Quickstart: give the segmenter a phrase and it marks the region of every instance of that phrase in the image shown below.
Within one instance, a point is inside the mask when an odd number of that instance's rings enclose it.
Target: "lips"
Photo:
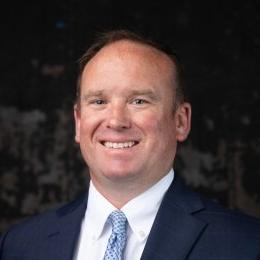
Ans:
[[[134,146],[139,143],[136,141],[130,141],[118,142],[106,141],[102,141],[101,144],[107,148],[118,149],[123,149],[130,148]]]

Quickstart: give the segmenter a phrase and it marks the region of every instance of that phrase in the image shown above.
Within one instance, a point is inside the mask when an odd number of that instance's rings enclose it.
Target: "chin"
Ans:
[[[134,175],[133,172],[133,171],[128,170],[124,168],[125,169],[119,168],[118,168],[114,170],[110,168],[109,171],[104,171],[104,177],[105,175],[108,179],[115,180],[125,180],[132,177]]]

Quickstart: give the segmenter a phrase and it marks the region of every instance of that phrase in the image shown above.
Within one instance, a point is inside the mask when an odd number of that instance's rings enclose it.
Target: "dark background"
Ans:
[[[101,0],[89,1],[70,0],[66,1],[10,1],[1,7],[0,92],[0,232],[15,223],[29,216],[43,211],[73,199],[83,191],[88,179],[87,172],[77,147],[74,142],[74,130],[72,114],[72,108],[75,92],[77,69],[77,61],[90,43],[97,32],[109,29],[122,28],[131,29],[171,46],[178,54],[185,68],[188,91],[193,108],[192,132],[189,139],[179,149],[178,159],[175,166],[176,171],[183,176],[189,186],[218,201],[227,207],[239,209],[250,215],[260,217],[260,125],[259,121],[260,103],[260,29],[259,2],[251,0],[243,1],[171,1],[167,4],[162,1],[123,1]]]

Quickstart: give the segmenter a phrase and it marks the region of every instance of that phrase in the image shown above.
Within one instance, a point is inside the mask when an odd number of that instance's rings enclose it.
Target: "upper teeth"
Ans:
[[[110,142],[106,141],[105,143],[104,141],[104,146],[108,148],[112,148],[119,149],[132,147],[135,143],[134,141],[124,142],[120,143]]]

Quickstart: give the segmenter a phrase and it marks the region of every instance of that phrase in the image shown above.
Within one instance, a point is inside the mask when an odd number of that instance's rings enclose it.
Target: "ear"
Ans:
[[[75,104],[74,107],[74,112],[75,128],[75,140],[78,144],[80,141],[80,125],[81,119],[80,108],[78,104]]]
[[[186,140],[187,137],[190,131],[191,125],[191,106],[189,103],[185,102],[178,106],[175,116],[176,118],[176,137],[177,141],[182,142],[182,141]]]

